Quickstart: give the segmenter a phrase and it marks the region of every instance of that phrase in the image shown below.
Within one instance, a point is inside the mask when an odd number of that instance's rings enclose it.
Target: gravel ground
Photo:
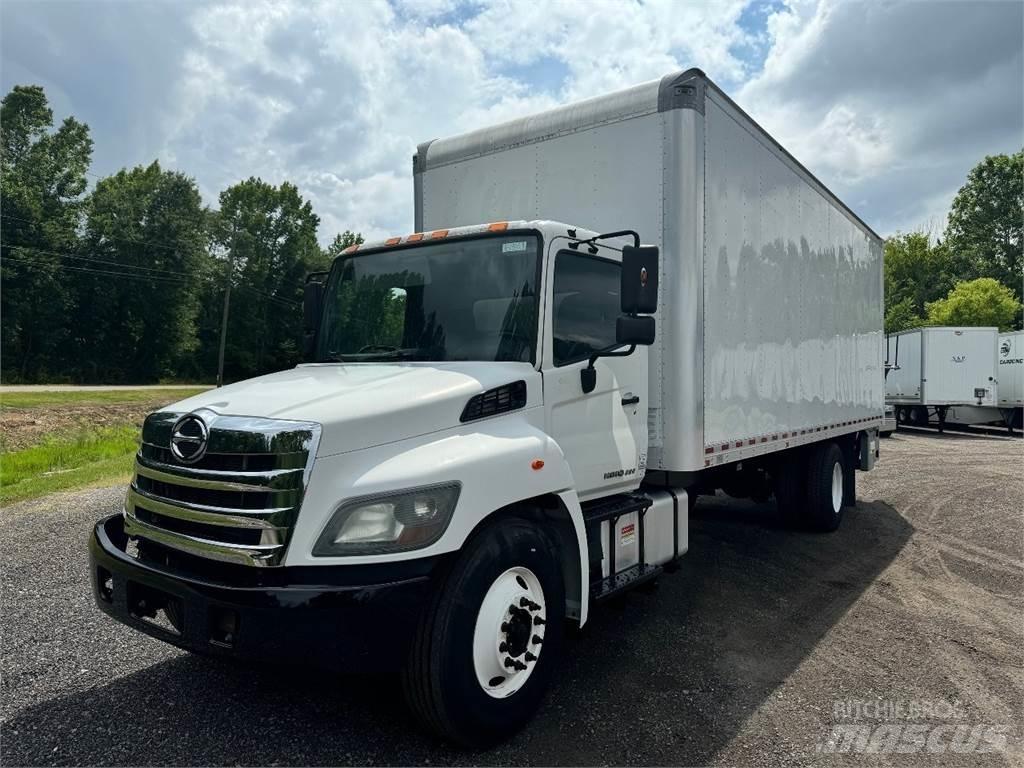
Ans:
[[[474,764],[873,765],[1020,765],[1024,684],[1024,570],[1022,444],[1019,440],[955,435],[898,435],[883,442],[883,459],[872,473],[859,476],[858,503],[838,533],[823,536],[786,531],[774,525],[770,508],[724,498],[702,499],[691,522],[690,551],[678,572],[663,577],[655,591],[635,593],[601,611],[575,639],[541,713],[525,731],[501,748],[478,754],[457,753],[419,732],[402,706],[394,680],[332,676],[268,665],[261,669],[215,663],[187,655],[111,621],[93,608],[88,584],[85,543],[92,521],[119,508],[123,489],[104,489],[53,497],[8,508],[0,524],[8,552],[3,571],[3,693],[0,749],[3,765],[33,764]],[[900,706],[940,704],[925,725],[1004,726],[1006,750],[972,755],[953,753],[952,727],[937,735],[943,754],[829,754],[828,737],[835,724],[905,725],[899,718],[845,717],[836,701],[880,701]]]

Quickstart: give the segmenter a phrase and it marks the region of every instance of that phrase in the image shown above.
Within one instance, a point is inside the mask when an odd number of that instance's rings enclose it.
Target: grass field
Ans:
[[[139,429],[146,414],[164,405],[190,396],[202,390],[198,388],[194,390],[151,390],[36,392],[3,393],[0,397],[0,504],[4,505],[41,496],[58,491],[127,481],[138,444]]]

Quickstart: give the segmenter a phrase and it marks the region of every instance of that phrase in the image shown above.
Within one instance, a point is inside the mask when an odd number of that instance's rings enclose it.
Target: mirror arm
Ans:
[[[637,344],[632,344],[625,350],[614,351],[621,345],[615,344],[595,352],[591,355],[585,368],[581,370],[581,384],[584,394],[588,394],[594,390],[596,386],[596,368],[594,367],[597,359],[601,357],[625,357],[631,355],[635,351]]]

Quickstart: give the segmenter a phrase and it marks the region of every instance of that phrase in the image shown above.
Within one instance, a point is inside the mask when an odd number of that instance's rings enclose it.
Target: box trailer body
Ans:
[[[1004,408],[1014,408],[1019,409],[1024,407],[1024,330],[1000,334],[999,338],[997,384],[999,407]]]
[[[657,340],[649,352],[648,468],[685,473],[787,447],[808,436],[880,425],[884,399],[882,361],[882,240],[715,86],[698,73],[690,72],[455,138],[421,144],[414,160],[416,229],[422,231],[497,219],[551,218],[599,231],[637,229],[643,240],[662,247]]]
[[[564,623],[585,624],[592,606],[655,578],[688,550],[688,513],[699,493],[774,499],[784,521],[831,532],[855,499],[855,471],[873,467],[883,409],[882,246],[876,235],[697,70],[688,70],[649,84],[474,133],[421,145],[414,162],[416,232],[349,247],[324,274],[309,277],[304,298],[305,364],[194,396],[147,416],[123,513],[97,522],[89,547],[94,594],[100,609],[130,626],[191,651],[276,663],[295,658],[347,670],[399,669],[411,707],[432,730],[463,745],[486,746],[506,738],[532,716],[558,661]]]
[[[1024,359],[1024,332],[1017,331],[998,334],[996,355],[997,363],[995,389],[997,402],[997,406],[960,405],[951,407],[946,416],[946,421],[954,424],[1007,426],[1011,431],[1022,427],[1022,408],[1024,408]]]
[[[928,327],[889,335],[887,339],[887,359],[896,366],[886,378],[886,400],[895,404],[931,406],[947,406],[962,405],[993,406],[997,404],[997,372],[996,353],[998,329],[987,327]]]

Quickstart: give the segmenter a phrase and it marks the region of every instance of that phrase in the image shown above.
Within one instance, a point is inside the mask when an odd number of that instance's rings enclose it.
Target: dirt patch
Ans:
[[[49,406],[26,408],[3,408],[0,412],[0,448],[5,452],[18,451],[35,445],[50,437],[57,437],[93,428],[132,425],[140,428],[146,416],[166,403],[164,398],[150,401],[114,404],[92,404]]]

